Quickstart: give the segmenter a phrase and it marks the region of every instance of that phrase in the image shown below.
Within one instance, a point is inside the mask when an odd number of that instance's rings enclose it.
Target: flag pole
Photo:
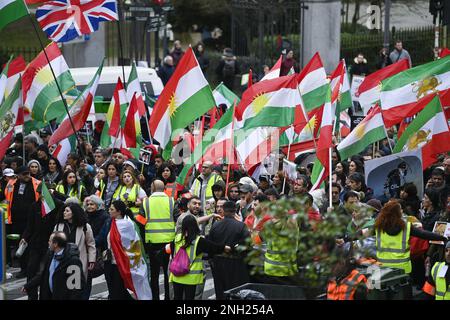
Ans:
[[[330,208],[332,208],[332,149],[330,146],[329,151],[329,198]]]
[[[153,144],[153,140],[151,134],[151,132],[149,126],[150,117],[151,117],[149,113],[148,107],[146,104],[146,117],[147,121],[146,122],[146,126],[147,128],[150,141],[151,144]],[[147,98],[148,94],[147,88],[145,83],[143,83],[143,87]]]
[[[123,20],[123,14],[121,8],[120,0],[117,0],[117,5],[118,17],[119,19],[117,20],[118,34],[119,42],[120,58],[123,76],[124,86],[125,90],[126,89],[126,85],[124,65],[123,45],[122,41],[121,24],[121,20]]]
[[[77,139],[78,144],[81,145],[81,142],[74,125],[71,115],[70,115],[66,99],[64,97],[56,76],[45,48],[38,31],[34,23],[33,19],[27,6],[24,0],[23,1],[23,2],[26,8],[27,8],[28,16],[35,32],[38,40],[43,51],[49,66],[54,79],[61,98],[70,122],[73,131]],[[80,148],[81,156],[83,157],[84,156],[81,147]]]
[[[292,143],[290,139],[289,142],[287,156],[287,157],[289,161],[289,157],[291,148],[291,145]],[[282,190],[281,194],[282,193],[283,195],[285,191],[286,181],[286,177],[284,177],[283,185]],[[295,139],[295,130],[294,133],[293,139]],[[291,124],[291,128],[293,129],[293,124]],[[284,163],[283,166],[284,168]]]
[[[393,149],[391,145],[387,131],[387,130],[384,120],[383,114],[381,113],[382,118],[383,122],[383,127],[387,140],[389,147],[391,151],[391,154],[393,154]]]
[[[235,118],[236,102],[236,98],[233,103],[233,111],[232,118],[231,131],[232,131],[230,147],[230,155],[233,154],[232,161],[233,163],[235,159],[233,149],[234,151],[234,128]],[[230,166],[231,168],[230,160],[228,160],[227,177],[226,183],[225,196],[228,194],[229,181],[230,175]]]

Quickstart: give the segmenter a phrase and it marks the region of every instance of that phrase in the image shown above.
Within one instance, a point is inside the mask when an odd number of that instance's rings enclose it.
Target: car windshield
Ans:
[[[97,96],[101,96],[103,97],[105,101],[109,101],[113,95],[113,93],[116,85],[115,83],[113,84],[99,84],[96,91],[95,95]],[[154,91],[151,82],[141,82],[141,86],[143,84],[145,84],[146,89],[149,96],[153,96],[154,95]],[[81,91],[86,87],[84,86],[77,86],[77,88]]]

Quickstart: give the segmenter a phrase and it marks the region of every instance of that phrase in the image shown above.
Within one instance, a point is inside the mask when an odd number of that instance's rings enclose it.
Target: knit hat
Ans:
[[[39,171],[42,171],[42,168],[40,163],[39,162],[39,161],[32,159],[34,160],[30,160],[27,165],[28,169],[29,168],[31,164],[36,163],[38,165],[39,169]]]

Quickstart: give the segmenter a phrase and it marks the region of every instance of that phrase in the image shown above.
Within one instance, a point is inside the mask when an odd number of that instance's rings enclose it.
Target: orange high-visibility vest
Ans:
[[[178,192],[176,187],[176,183],[167,183],[165,187],[165,188],[164,192],[170,197],[174,198],[176,201],[178,197]]]
[[[349,274],[349,275],[338,284],[337,284],[335,280],[330,281],[328,285],[327,292],[327,300],[354,300],[354,297],[358,284],[362,282],[367,283],[367,278],[355,269]]]
[[[8,218],[7,220],[7,224],[11,224],[12,223],[11,214],[11,210],[14,192],[14,188],[15,184],[17,181],[17,179],[13,179],[8,182],[8,183],[5,190],[5,195],[7,206],[7,214]],[[38,201],[40,196],[39,192],[37,190],[38,186],[40,185],[41,181],[36,179],[32,177],[32,182],[33,188],[35,195],[35,201]]]

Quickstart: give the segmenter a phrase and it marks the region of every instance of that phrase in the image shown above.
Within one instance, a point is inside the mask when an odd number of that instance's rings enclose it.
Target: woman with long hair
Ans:
[[[119,181],[119,185],[114,194],[113,197],[114,200],[120,200],[124,202],[127,206],[133,213],[135,215],[139,214],[139,209],[143,199],[147,197],[147,195],[144,190],[140,185],[136,177],[132,171],[126,170],[121,174]]]
[[[105,207],[109,207],[113,199],[113,196],[119,186],[120,182],[120,168],[114,161],[110,161],[103,167],[106,175],[101,179],[100,179],[96,194],[105,202]]]
[[[176,201],[178,198],[178,192],[176,186],[176,182],[175,184],[176,177],[173,166],[167,162],[165,162],[158,168],[157,173],[157,179],[162,181],[164,183],[165,187],[165,191],[164,191],[168,196],[174,198]]]
[[[402,269],[408,274],[412,271],[410,256],[410,239],[412,236],[427,240],[442,241],[448,240],[441,235],[416,228],[406,220],[406,216],[403,215],[403,211],[399,202],[395,200],[391,200],[385,204],[375,222],[374,226],[376,234],[376,250],[377,260],[384,266]]]
[[[133,214],[123,201],[112,201],[109,208],[109,212],[111,219],[103,228],[101,234],[102,235],[101,242],[106,249],[104,255],[105,278],[108,286],[110,300],[133,300],[127,289],[133,291],[135,300],[152,300],[152,295],[148,278],[148,269],[142,242],[136,229]]]
[[[210,255],[218,254],[231,251],[230,247],[214,243],[200,236],[200,230],[196,218],[192,215],[187,215],[182,222],[181,233],[177,234],[174,244],[175,248],[174,255],[176,255],[181,248],[185,249],[190,261],[189,269],[189,273],[181,276],[176,276],[171,273],[170,276],[170,282],[173,282],[174,294],[174,300],[192,300],[195,298],[196,286],[202,284],[204,280],[203,260],[202,262],[203,253],[207,253]]]
[[[65,199],[70,198],[77,198],[81,205],[87,195],[85,186],[78,178],[75,172],[71,170],[66,170],[63,174],[62,181],[56,186],[55,191],[59,193],[61,197]]]
[[[88,277],[88,271],[94,269],[96,258],[96,250],[95,241],[91,226],[89,224],[85,213],[79,204],[71,203],[63,206],[57,218],[54,231],[63,231],[67,237],[67,241],[77,245],[80,253],[80,258],[83,266],[83,270],[86,280]],[[84,299],[89,300],[90,290],[88,286],[83,294]]]
[[[350,175],[356,172],[358,172],[364,175],[364,165],[361,161],[357,159],[354,159],[350,161],[349,166],[348,175]]]
[[[48,172],[44,175],[43,179],[45,183],[49,184],[51,186],[56,186],[61,181],[62,177],[62,167],[57,158],[51,157],[48,162]]]
[[[289,194],[290,190],[290,188],[289,184],[286,180],[286,179],[285,175],[283,171],[279,171],[274,175],[273,179],[273,183],[272,187],[277,191],[279,195],[281,195],[285,194],[285,195]],[[284,193],[282,192],[283,190],[283,184],[284,186]]]

